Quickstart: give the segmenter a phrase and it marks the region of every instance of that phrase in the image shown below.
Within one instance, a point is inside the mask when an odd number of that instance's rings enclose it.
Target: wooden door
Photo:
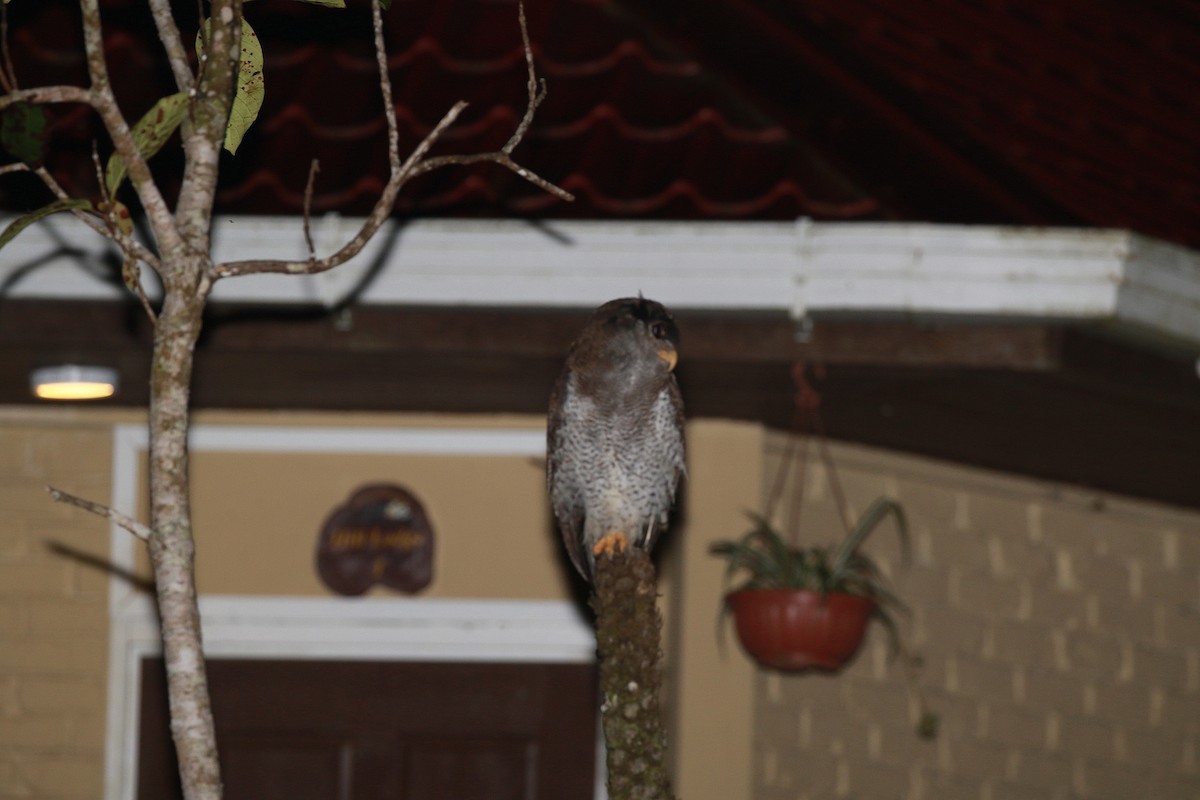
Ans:
[[[272,661],[210,660],[209,678],[227,800],[560,800],[593,797],[596,742],[596,675],[594,666],[553,664]],[[146,659],[143,664],[138,791],[139,800],[181,798],[166,713],[165,680],[161,659]]]

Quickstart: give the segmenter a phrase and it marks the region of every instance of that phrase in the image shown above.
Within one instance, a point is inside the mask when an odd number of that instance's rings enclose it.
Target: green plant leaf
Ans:
[[[834,557],[831,570],[835,575],[844,572],[850,558],[866,538],[889,514],[894,515],[903,549],[907,553],[909,545],[907,523],[906,518],[900,505],[895,501],[886,497],[879,497],[871,505],[858,521],[847,538],[840,547]]]
[[[238,70],[237,86],[230,113],[226,134],[225,147],[231,154],[235,153],[246,132],[256,119],[261,109],[265,93],[265,82],[263,68],[263,52],[257,35],[247,21],[242,19],[242,47]]]
[[[747,513],[751,520],[755,522],[755,526],[751,533],[765,548],[770,557],[783,567],[782,572],[786,573],[793,555],[783,538],[773,529],[768,520],[754,513]]]
[[[85,199],[65,199],[54,201],[46,206],[17,218],[0,234],[0,249],[17,236],[23,230],[35,222],[52,214],[73,209],[92,209],[92,203]]]
[[[730,584],[739,572],[746,571],[747,577],[735,588],[778,588],[823,589],[827,566],[827,555],[819,548],[805,549],[789,547],[766,519],[751,512],[746,513],[755,525],[740,540],[718,542],[710,547],[710,553],[728,560],[725,576],[726,585]]]
[[[32,165],[40,164],[43,157],[44,145],[43,136],[46,124],[46,114],[40,106],[34,104],[19,102],[8,107],[0,118],[0,143],[7,152],[24,163]]]
[[[728,562],[724,578],[726,585],[729,586],[739,571],[744,570],[750,574],[752,583],[762,584],[778,581],[780,569],[778,564],[759,548],[754,546],[756,531],[752,531],[737,542],[717,542],[710,547],[710,553],[727,558]]]
[[[871,560],[863,555],[857,554],[850,561],[842,573],[834,577],[836,590],[873,598],[880,606],[891,608],[907,613],[908,609],[901,599],[892,592],[886,579]]]
[[[238,66],[236,91],[230,109],[224,146],[232,155],[236,152],[246,132],[257,118],[262,106],[265,93],[265,82],[263,68],[263,53],[259,39],[249,23],[243,17],[242,28],[241,53]],[[196,48],[198,55],[202,55],[204,42],[211,34],[211,20],[205,20],[204,31],[197,31]]]
[[[728,587],[741,572],[747,574],[737,588],[791,588],[818,591],[824,595],[833,592],[845,592],[877,599],[880,603],[903,609],[903,604],[888,589],[887,582],[871,560],[856,550],[869,533],[890,514],[895,516],[904,548],[908,547],[906,520],[899,505],[888,498],[880,498],[874,502],[833,556],[825,547],[798,548],[789,546],[764,518],[753,513],[747,513],[755,526],[737,541],[719,541],[710,547],[710,554],[727,559],[725,582]]]
[[[888,640],[888,648],[889,658],[893,659],[902,652],[903,648],[899,628],[895,620],[889,612],[881,604],[876,606],[874,616],[883,626],[886,632]]]
[[[188,98],[186,93],[181,92],[161,98],[138,122],[132,130],[134,142],[142,156],[147,160],[157,153],[182,122],[188,106]],[[127,166],[123,158],[117,153],[113,153],[108,160],[105,173],[105,183],[110,196],[114,195],[127,174]]]

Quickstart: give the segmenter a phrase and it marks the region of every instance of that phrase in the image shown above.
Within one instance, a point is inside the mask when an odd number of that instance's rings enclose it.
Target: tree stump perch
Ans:
[[[659,703],[662,681],[661,618],[657,606],[656,572],[648,554],[640,548],[629,547],[617,554],[596,559],[591,607],[595,613],[600,676],[602,724],[607,750],[609,800],[674,800],[670,784],[667,739]]]

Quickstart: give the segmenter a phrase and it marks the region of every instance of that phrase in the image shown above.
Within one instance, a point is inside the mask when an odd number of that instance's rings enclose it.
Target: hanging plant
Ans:
[[[709,553],[727,561],[724,578],[727,589],[722,612],[732,614],[739,640],[750,655],[767,668],[789,671],[813,669],[836,671],[848,662],[859,649],[871,620],[878,620],[886,630],[892,655],[901,657],[907,677],[921,707],[916,732],[925,739],[936,735],[938,717],[928,711],[914,681],[919,659],[905,650],[895,615],[907,610],[874,561],[860,550],[868,537],[891,517],[906,559],[909,549],[908,525],[902,506],[890,497],[877,497],[851,525],[845,510],[847,506],[819,422],[820,397],[805,378],[805,366],[799,362],[793,369],[796,391],[797,433],[806,426],[814,434],[827,468],[833,493],[846,525],[846,536],[838,545],[802,547],[797,543],[803,480],[796,480],[790,542],[768,521],[795,460],[803,471],[806,449],[798,457],[794,449],[800,437],[792,437],[764,515],[750,514],[754,526],[739,539],[714,542]]]
[[[731,586],[725,603],[734,616],[737,630],[744,647],[761,662],[777,669],[838,668],[858,650],[870,618],[878,618],[887,629],[894,653],[899,651],[900,644],[894,612],[905,607],[891,591],[876,564],[858,549],[869,534],[888,516],[894,517],[904,548],[908,548],[907,527],[902,508],[893,500],[883,497],[876,499],[838,547],[790,547],[765,518],[751,514],[755,526],[739,540],[713,543],[709,552],[728,561],[724,580]]]

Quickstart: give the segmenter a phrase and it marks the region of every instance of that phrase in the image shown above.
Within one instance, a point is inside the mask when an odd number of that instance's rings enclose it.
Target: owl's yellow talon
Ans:
[[[598,557],[602,554],[613,557],[619,553],[624,552],[628,545],[627,536],[621,531],[616,531],[608,534],[601,538],[593,548],[593,554]]]

